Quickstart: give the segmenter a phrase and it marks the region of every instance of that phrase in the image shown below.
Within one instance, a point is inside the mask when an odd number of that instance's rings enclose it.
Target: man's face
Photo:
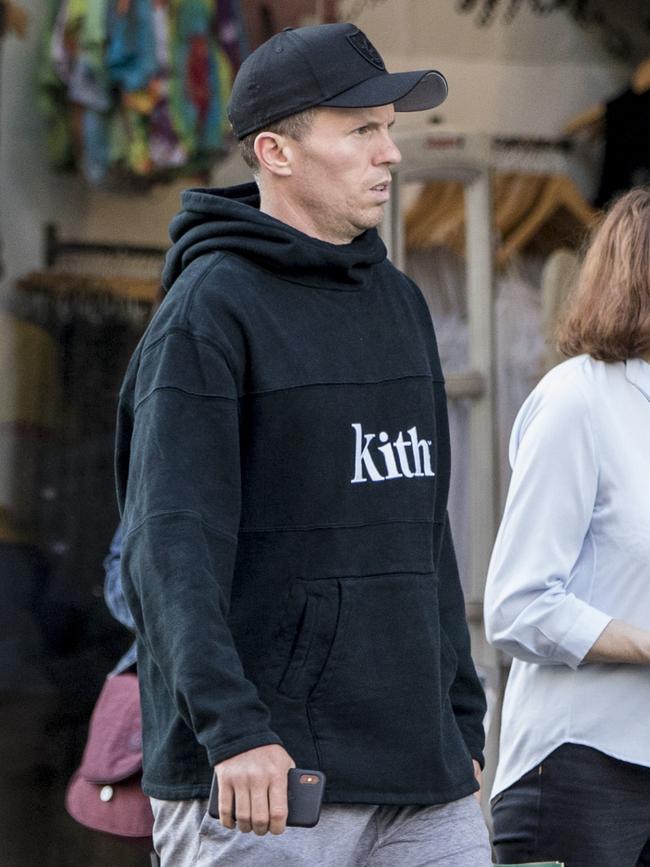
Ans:
[[[286,204],[298,218],[297,227],[314,237],[337,244],[348,243],[365,230],[377,226],[383,215],[383,207],[390,197],[390,166],[401,161],[401,154],[389,135],[395,113],[392,105],[362,109],[320,108],[316,110],[312,127],[301,141],[291,141],[292,169],[290,181],[285,190],[287,199]]]

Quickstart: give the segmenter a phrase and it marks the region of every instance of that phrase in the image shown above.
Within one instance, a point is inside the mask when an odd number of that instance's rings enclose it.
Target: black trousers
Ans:
[[[567,867],[650,867],[650,768],[620,761],[589,747],[567,743],[558,748],[510,787],[497,795],[492,802],[494,834],[493,841],[498,863],[560,860]]]

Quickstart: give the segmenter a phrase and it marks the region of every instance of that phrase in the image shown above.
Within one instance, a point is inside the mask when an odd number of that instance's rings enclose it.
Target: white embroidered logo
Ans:
[[[401,431],[392,443],[386,431],[364,434],[360,423],[353,423],[351,426],[355,432],[355,472],[351,483],[360,483],[368,481],[378,482],[397,478],[432,477],[436,474],[431,469],[431,441],[418,438],[417,428],[414,426],[407,431],[408,440]],[[375,444],[375,454],[371,450],[371,445],[376,438],[382,445]],[[413,465],[409,464],[409,448]],[[379,468],[376,461],[380,461]],[[385,470],[384,474],[379,470]]]

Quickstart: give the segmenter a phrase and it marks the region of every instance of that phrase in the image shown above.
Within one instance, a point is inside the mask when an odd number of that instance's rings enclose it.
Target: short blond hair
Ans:
[[[581,268],[577,286],[569,297],[556,334],[560,351],[569,357],[586,353],[599,360],[612,362],[650,355],[650,187],[638,187],[629,191],[613,203],[595,229]]]
[[[299,142],[308,133],[312,125],[315,112],[314,107],[305,110],[281,119],[261,129],[249,134],[240,141],[239,145],[242,156],[247,165],[255,172],[259,172],[259,164],[254,149],[255,138],[262,132],[271,132],[290,137]]]

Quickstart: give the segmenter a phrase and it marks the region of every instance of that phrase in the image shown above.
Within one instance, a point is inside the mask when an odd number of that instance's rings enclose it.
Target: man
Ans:
[[[144,733],[144,790],[151,796],[156,820],[154,839],[164,867],[192,865],[434,865],[480,867],[490,864],[486,832],[474,793],[482,762],[484,698],[471,660],[463,602],[446,515],[449,448],[444,387],[430,318],[417,287],[390,264],[376,228],[390,194],[390,169],[401,157],[389,134],[395,111],[431,108],[446,98],[446,81],[437,71],[388,74],[377,51],[354,25],[337,24],[283,31],[255,51],[240,68],[228,113],[258,182],[226,190],[189,190],[173,223],[164,280],[169,292],[131,361],[121,394],[117,448],[118,487],[124,522],[124,582],[137,627]],[[287,828],[287,771],[294,766],[325,771],[327,783],[322,819],[314,830]],[[205,813],[213,771],[218,777],[220,822]]]

